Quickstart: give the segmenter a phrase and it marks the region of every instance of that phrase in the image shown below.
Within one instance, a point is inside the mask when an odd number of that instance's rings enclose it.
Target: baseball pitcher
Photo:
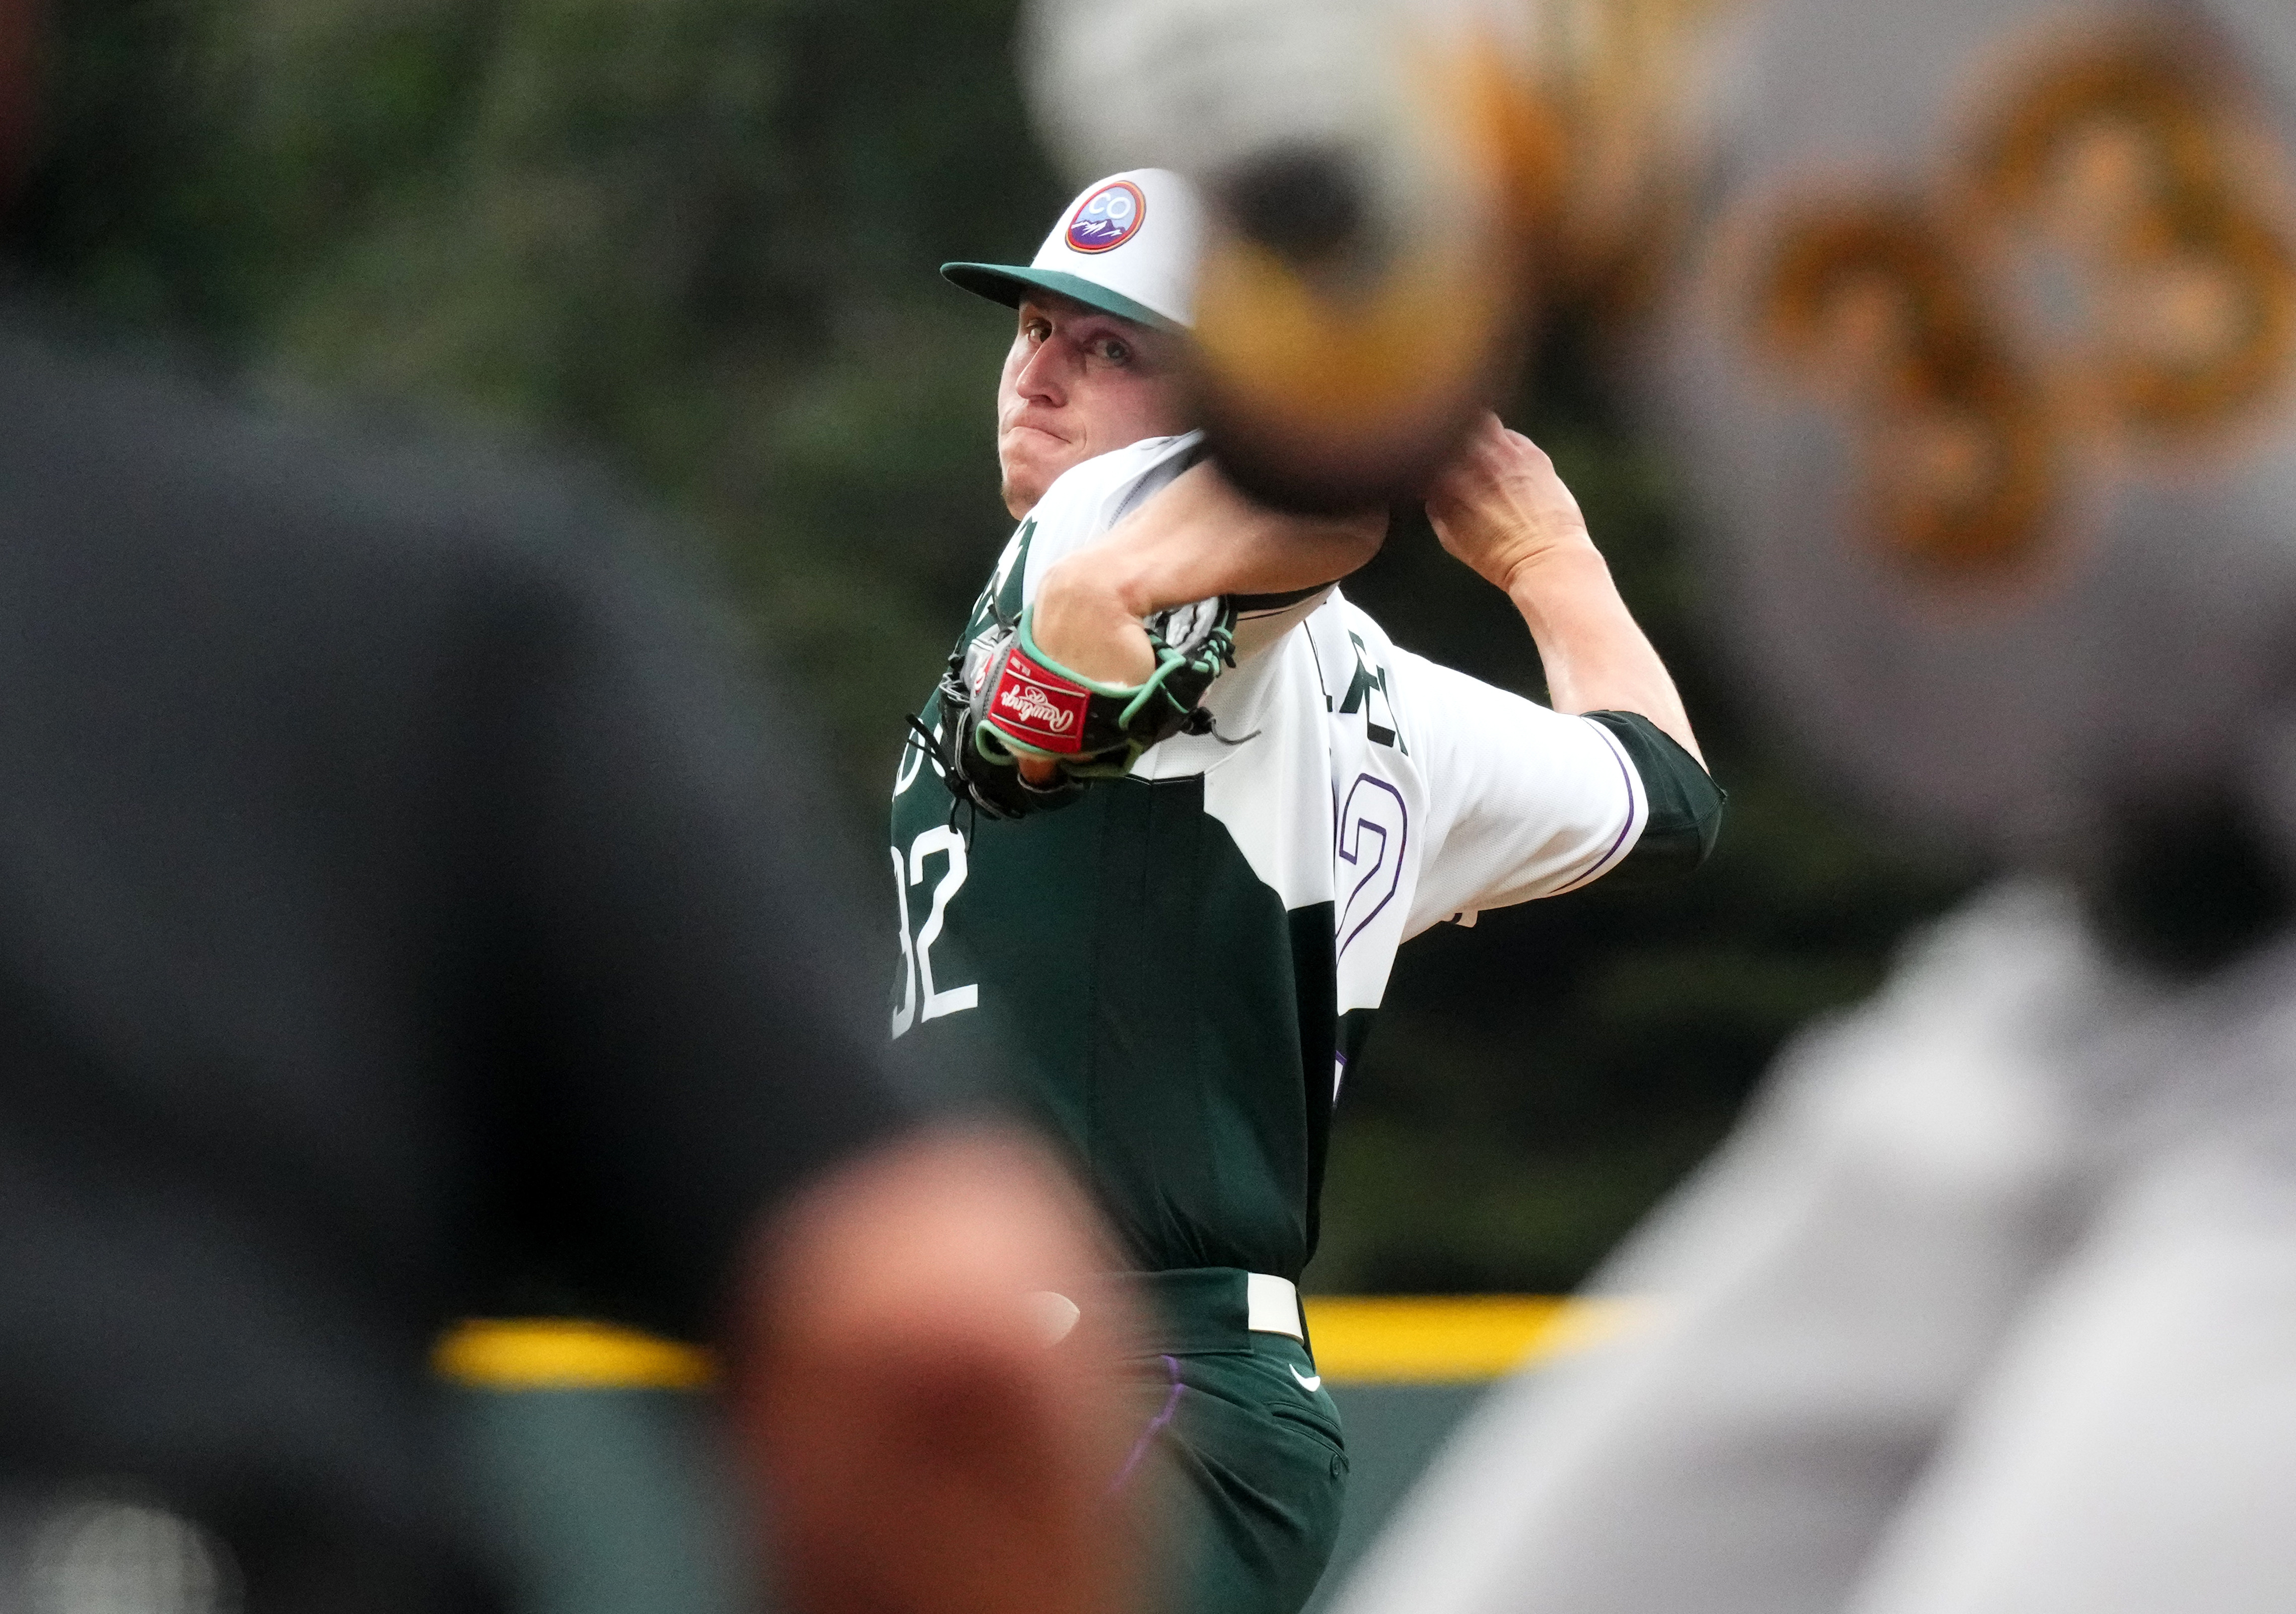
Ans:
[[[1199,1614],[1293,1614],[1315,1587],[1337,1528],[1348,1458],[1293,1287],[1316,1248],[1317,1205],[1332,1114],[1381,1001],[1398,946],[1432,926],[1614,877],[1686,873],[1711,847],[1722,807],[1669,677],[1616,593],[1574,501],[1538,449],[1488,417],[1427,496],[1444,547],[1515,602],[1547,668],[1551,707],[1491,688],[1398,646],[1335,585],[1382,540],[1385,517],[1277,515],[1242,498],[1205,456],[1185,385],[1202,210],[1184,179],[1140,169],[1089,185],[1027,265],[949,264],[949,280],[1018,310],[1016,335],[997,390],[998,451],[1013,532],[919,717],[894,781],[890,855],[902,924],[890,1032],[930,1063],[964,1055],[1002,1060],[1106,1209],[1159,1330],[1141,1360],[1138,1441],[1111,1486],[1159,1489],[1187,1555],[1174,1603]],[[1095,1300],[1046,1297],[1051,1333]]]

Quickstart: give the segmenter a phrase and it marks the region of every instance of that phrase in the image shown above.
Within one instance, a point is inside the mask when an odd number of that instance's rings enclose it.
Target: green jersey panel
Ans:
[[[1109,783],[1062,811],[1011,822],[980,820],[966,844],[948,828],[948,796],[930,776],[896,799],[894,843],[927,850],[904,860],[902,893],[917,961],[896,997],[894,1025],[908,1005],[914,1057],[1009,1069],[1029,1106],[1070,1151],[1141,1270],[1228,1265],[1296,1278],[1314,1249],[1314,1216],[1330,1125],[1337,1024],[1332,1001],[1332,913],[1328,902],[1289,912],[1204,807],[1202,779]],[[922,1017],[932,994],[942,1012]]]

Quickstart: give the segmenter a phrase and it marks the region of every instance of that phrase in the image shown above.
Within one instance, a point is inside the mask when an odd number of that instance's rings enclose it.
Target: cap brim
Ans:
[[[1095,309],[1160,331],[1185,334],[1186,326],[1135,301],[1073,274],[1029,267],[956,262],[941,265],[941,276],[958,287],[1015,309],[1032,289],[1055,293]]]

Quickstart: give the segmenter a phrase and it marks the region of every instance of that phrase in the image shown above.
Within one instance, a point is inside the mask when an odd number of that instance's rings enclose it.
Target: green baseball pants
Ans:
[[[1242,1326],[1242,1272],[1199,1268],[1190,1272],[1146,1274],[1140,1284],[1165,1322],[1157,1342],[1171,1347],[1134,1362],[1142,1429],[1119,1484],[1151,1489],[1168,1546],[1156,1560],[1168,1567],[1158,1614],[1297,1614],[1313,1592],[1332,1550],[1340,1524],[1348,1467],[1338,1413],[1303,1343],[1280,1333],[1250,1331]]]

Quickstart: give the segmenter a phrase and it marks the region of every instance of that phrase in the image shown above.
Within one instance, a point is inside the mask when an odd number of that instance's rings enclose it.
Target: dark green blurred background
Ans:
[[[12,231],[36,281],[112,319],[180,338],[289,401],[440,416],[450,431],[528,437],[601,458],[676,512],[755,628],[755,644],[819,702],[855,841],[875,836],[906,707],[921,697],[1006,531],[993,468],[991,396],[1007,319],[936,278],[941,259],[1029,254],[1070,192],[1029,137],[1010,68],[1011,0],[60,0],[45,148]],[[1555,452],[1635,607],[1676,668],[1732,809],[1718,856],[1687,889],[1649,896],[1594,891],[1442,929],[1405,950],[1387,1011],[1342,1108],[1314,1287],[1329,1291],[1564,1289],[1714,1141],[1791,1027],[1872,987],[1895,936],[1959,888],[1955,871],[1867,836],[1760,743],[1709,643],[1677,531],[1663,446],[1636,437],[1604,386],[1602,332],[1564,309],[1513,420]],[[1403,531],[1351,590],[1407,645],[1529,694],[1541,689],[1529,638],[1503,598],[1442,556],[1423,528]]]

